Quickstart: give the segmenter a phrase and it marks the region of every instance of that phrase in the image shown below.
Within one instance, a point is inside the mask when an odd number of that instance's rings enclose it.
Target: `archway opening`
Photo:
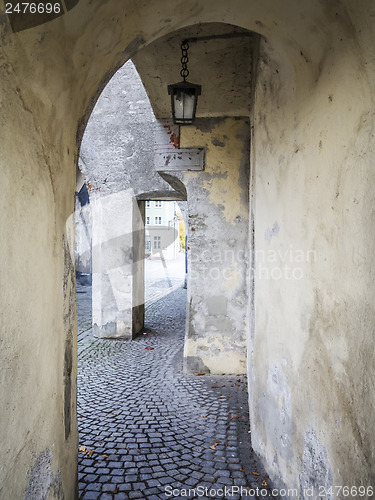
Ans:
[[[187,211],[186,202],[182,202],[158,200],[146,200],[145,205],[145,296],[146,314],[148,304],[157,300],[181,286],[186,286],[187,260],[186,230],[183,214],[179,205],[182,205],[183,212]]]
[[[221,465],[231,484],[235,484],[241,461],[246,459],[237,439],[248,424],[246,402],[246,370],[247,273],[249,150],[250,79],[255,43],[253,34],[239,28],[212,25],[187,28],[158,45],[147,47],[133,58],[144,82],[149,83],[156,69],[149,61],[159,49],[163,52],[182,36],[192,36],[196,57],[205,53],[218,80],[222,79],[221,100],[213,99],[214,92],[208,92],[195,127],[177,130],[171,122],[163,99],[159,100],[157,85],[147,91],[157,90],[151,102],[157,118],[144,105],[147,99],[132,95],[118,74],[114,77],[121,95],[129,94],[124,100],[130,119],[124,129],[125,116],[118,105],[110,112],[110,91],[103,93],[105,114],[96,108],[92,116],[99,121],[108,116],[118,118],[118,128],[110,133],[100,125],[92,132],[99,146],[97,154],[92,154],[89,141],[83,140],[81,153],[82,167],[87,170],[90,161],[97,168],[90,190],[98,205],[99,227],[112,241],[121,242],[123,234],[108,231],[111,224],[122,225],[131,236],[122,253],[131,258],[131,273],[120,269],[117,252],[114,267],[99,283],[101,324],[96,323],[95,304],[93,320],[96,333],[113,363],[112,371],[119,386],[112,387],[104,374],[109,366],[100,348],[98,352],[102,363],[94,372],[89,357],[81,366],[95,378],[101,372],[106,390],[100,390],[99,409],[91,408],[88,415],[80,415],[86,423],[95,415],[103,426],[94,440],[92,453],[102,454],[96,466],[106,469],[107,459],[126,468],[120,456],[125,455],[133,474],[122,473],[122,487],[138,488],[150,495],[154,471],[146,473],[147,466],[159,460],[165,485],[174,484],[176,474],[182,479],[181,471],[166,472],[174,457],[181,455],[192,468],[192,474],[200,474],[195,461],[203,461],[212,469],[212,451],[223,457],[227,446],[227,439],[216,439],[207,447],[209,441],[218,430],[215,424],[226,425],[232,432],[233,448]],[[185,306],[174,309],[175,292],[169,276],[166,284],[169,294],[153,303],[151,333],[143,328],[144,301],[139,303],[139,285],[144,274],[139,249],[150,251],[151,262],[159,258],[165,270],[164,245],[160,234],[151,234],[148,225],[163,226],[163,215],[147,213],[148,203],[157,211],[172,200],[183,201],[189,199],[188,232],[192,242],[186,248],[193,273],[189,278],[186,326],[185,334]],[[130,315],[117,316],[110,309],[107,298],[131,302]],[[187,443],[203,428],[190,455],[184,454],[180,443]],[[125,429],[128,424],[131,428],[124,452],[117,441],[122,439],[122,430],[112,433],[111,429]],[[93,467],[86,455],[92,451],[82,442],[81,466]],[[134,338],[132,343],[107,343],[112,338]],[[115,153],[112,158],[105,151],[106,142],[113,147]],[[206,63],[202,62],[194,67],[201,76]],[[184,368],[190,375],[183,375],[182,345],[185,341]],[[207,391],[207,404],[198,400],[202,391]],[[233,61],[233,53],[241,60],[241,72]],[[116,359],[124,359],[119,377]],[[237,71],[236,78],[228,75],[228,66]],[[119,396],[116,401],[106,401],[109,393]],[[90,441],[91,432],[83,431],[82,439]],[[95,407],[91,396],[82,400]],[[105,206],[112,195],[115,205]],[[155,443],[156,454],[147,449]],[[167,455],[165,464],[160,462],[162,454]],[[154,485],[159,493],[164,483]],[[213,481],[221,482],[212,470]],[[162,386],[168,387],[166,399]],[[138,455],[144,467],[138,467]],[[150,140],[155,130],[157,140]],[[115,444],[108,451],[108,441]],[[87,486],[87,475],[81,478]],[[143,473],[152,475],[142,480]],[[175,225],[176,210],[171,221]],[[226,379],[223,373],[234,375]],[[202,47],[197,43],[201,36]]]

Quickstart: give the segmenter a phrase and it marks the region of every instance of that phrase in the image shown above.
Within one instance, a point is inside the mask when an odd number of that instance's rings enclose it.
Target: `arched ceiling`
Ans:
[[[184,28],[157,40],[139,51],[132,59],[140,75],[149,97],[155,114],[157,118],[171,118],[171,105],[167,90],[167,85],[181,81],[181,51],[180,47],[181,41],[187,39],[189,43],[189,57],[188,68],[190,72],[188,81],[202,85],[202,93],[198,100],[197,117],[214,116],[248,116],[250,109],[250,96],[254,51],[257,46],[258,35],[254,33],[232,25],[221,23],[205,23]]]

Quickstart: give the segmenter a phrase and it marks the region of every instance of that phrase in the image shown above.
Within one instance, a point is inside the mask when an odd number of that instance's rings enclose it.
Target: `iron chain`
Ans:
[[[187,64],[189,60],[188,58],[188,54],[189,44],[185,41],[184,40],[181,44],[182,57],[181,58],[182,70],[181,68],[180,75],[183,77],[184,81],[185,81],[189,74],[189,71],[187,67]]]

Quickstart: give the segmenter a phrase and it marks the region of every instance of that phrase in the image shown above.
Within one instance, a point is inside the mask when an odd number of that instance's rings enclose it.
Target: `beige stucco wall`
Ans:
[[[373,264],[373,178],[374,36],[373,32],[374,6],[371,0],[334,2],[302,0],[234,0],[229,4],[223,0],[150,2],[140,5],[135,1],[80,2],[70,13],[43,26],[13,35],[5,15],[0,15],[0,161],[2,188],[0,219],[1,289],[1,430],[2,456],[0,468],[1,498],[38,498],[41,492],[56,498],[75,499],[76,486],[75,355],[71,264],[63,243],[65,222],[74,209],[75,168],[81,134],[97,96],[116,68],[146,42],[189,24],[210,21],[232,23],[261,33],[268,41],[263,47],[255,101],[254,122],[252,206],[255,226],[255,249],[265,251],[290,249],[317,251],[315,261],[305,266],[303,280],[255,280],[250,350],[255,350],[249,365],[253,446],[262,457],[271,476],[290,486],[312,484],[314,466],[326,483],[356,485],[374,483],[373,391],[374,377],[372,333],[374,329]]]
[[[54,115],[50,116],[49,124],[61,141],[52,144],[51,135],[45,136],[23,95],[25,84],[16,69],[25,61],[21,46],[4,36],[4,24],[2,30],[0,94],[0,161],[2,194],[0,198],[0,268],[0,323],[1,327],[0,396],[1,441],[3,454],[0,464],[0,499],[50,498],[51,491],[56,491],[56,498],[74,498],[77,486],[76,458],[77,440],[76,417],[76,330],[74,276],[66,234],[66,221],[74,208],[75,171],[72,150],[68,153],[66,144],[74,142],[74,129],[67,118],[67,128],[56,131],[53,122]]]
[[[272,476],[292,487],[315,486],[315,498],[319,486],[352,485],[373,485],[375,480],[373,419],[375,378],[373,358],[374,304],[373,222],[374,212],[374,89],[369,76],[374,40],[366,39],[367,47],[359,45],[355,26],[341,23],[345,14],[341,10],[332,24],[321,58],[315,62],[309,52],[298,54],[285,65],[283,54],[269,43],[262,41],[254,105],[254,131],[252,165],[252,213],[255,231],[253,246],[255,284],[254,288],[253,329],[250,342],[250,399],[253,447],[264,459]],[[364,38],[371,34],[366,29]]]

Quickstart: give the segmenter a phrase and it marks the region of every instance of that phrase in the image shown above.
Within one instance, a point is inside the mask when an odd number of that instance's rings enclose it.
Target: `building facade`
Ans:
[[[145,246],[146,250],[146,256],[155,257],[167,260],[172,260],[176,259],[180,251],[180,222],[182,219],[182,215],[177,203],[172,201],[152,200],[145,201],[145,216],[146,242]]]

